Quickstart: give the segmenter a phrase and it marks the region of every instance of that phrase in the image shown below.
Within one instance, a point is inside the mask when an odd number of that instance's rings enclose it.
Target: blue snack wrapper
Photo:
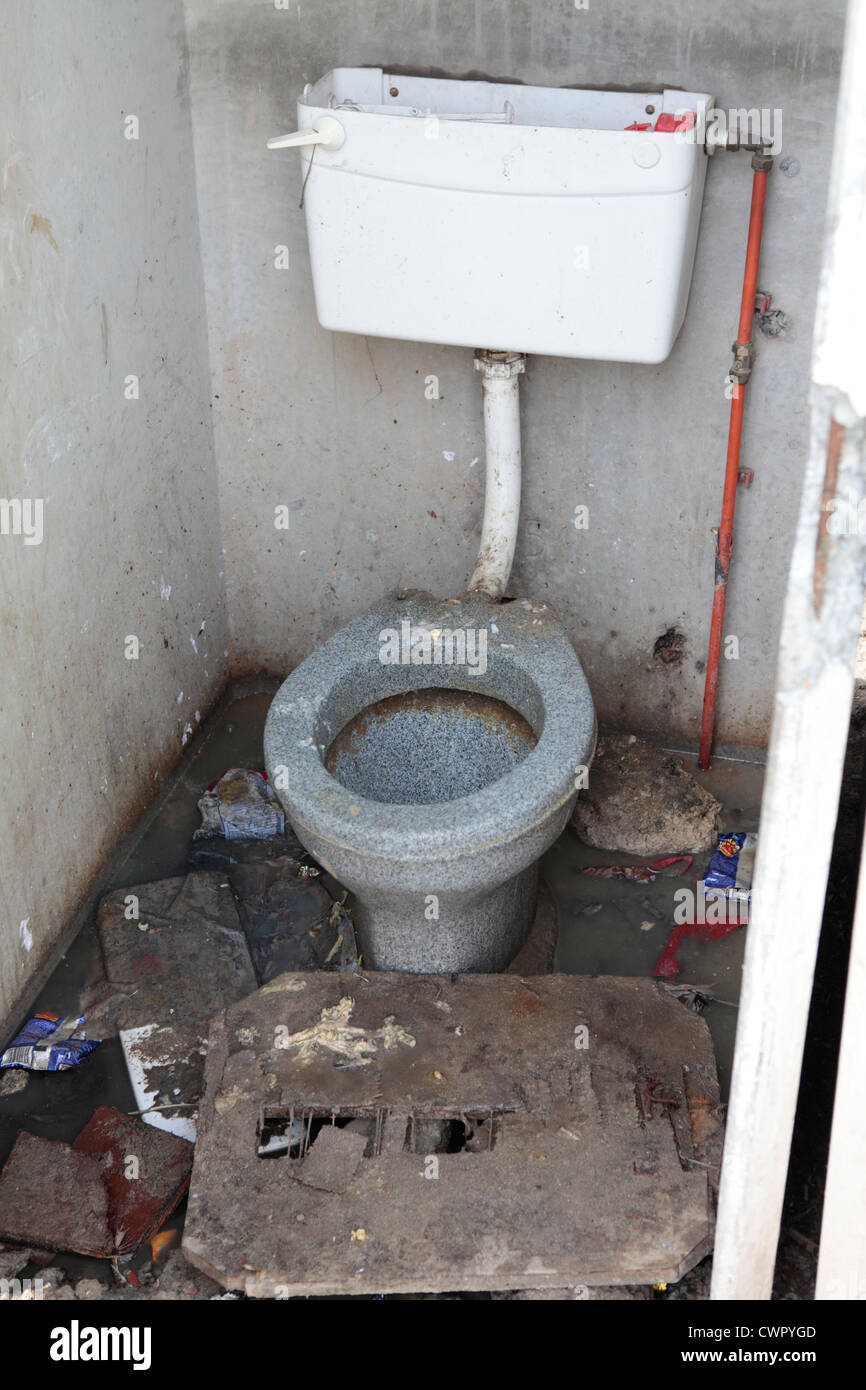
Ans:
[[[76,1068],[83,1059],[99,1045],[99,1040],[86,1040],[84,1032],[84,1017],[66,1018],[45,1012],[32,1017],[0,1057],[0,1068],[20,1067],[36,1071],[58,1071]]]
[[[749,899],[757,838],[757,834],[744,832],[731,832],[719,836],[717,845],[704,880],[705,888],[729,896]]]

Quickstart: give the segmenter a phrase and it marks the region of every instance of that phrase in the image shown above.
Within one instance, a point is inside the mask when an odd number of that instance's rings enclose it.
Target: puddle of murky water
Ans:
[[[206,726],[183,768],[182,776],[154,822],[135,845],[114,887],[149,881],[186,872],[193,833],[202,822],[197,803],[204,790],[231,767],[237,765],[263,770],[263,735],[265,719],[273,697],[271,693],[243,695],[234,700]]]
[[[598,851],[581,843],[570,827],[542,860],[541,870],[556,900],[559,917],[559,942],[555,968],[571,974],[651,975],[674,925],[675,890],[692,887],[708,866],[711,851],[696,857],[688,874],[678,878],[659,878],[652,884],[631,883],[620,879],[604,880],[581,875],[585,866],[611,863],[632,864],[643,862],[631,856]],[[728,1096],[737,1010],[745,942],[745,928],[715,943],[686,938],[677,954],[682,967],[675,981],[702,987],[723,1002],[710,1002],[703,1013],[713,1036],[722,1094]],[[682,753],[682,762],[725,807],[724,830],[757,830],[764,770],[760,764],[719,760],[707,773],[697,773],[696,759]]]

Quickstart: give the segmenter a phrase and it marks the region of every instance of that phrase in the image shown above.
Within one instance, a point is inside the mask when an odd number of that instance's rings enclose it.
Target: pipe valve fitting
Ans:
[[[476,350],[474,358],[474,370],[481,372],[484,377],[503,380],[507,380],[525,371],[525,355],[521,353],[515,353],[499,351]]]
[[[734,355],[733,361],[729,375],[742,386],[747,382],[751,374],[754,363],[754,351],[752,341],[745,344],[733,343],[732,348]]]
[[[751,167],[755,172],[764,173],[769,173],[773,167],[774,159],[773,155],[762,148],[755,151],[752,156],[751,163]]]

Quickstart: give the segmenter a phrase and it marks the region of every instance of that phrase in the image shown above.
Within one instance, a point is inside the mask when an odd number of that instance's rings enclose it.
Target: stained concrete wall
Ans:
[[[472,569],[484,493],[480,393],[468,351],[330,334],[315,321],[295,153],[267,153],[266,137],[292,127],[300,88],[337,64],[477,74],[554,85],[679,86],[713,92],[719,106],[783,108],[785,170],[773,173],[761,283],[794,323],[786,337],[763,343],[747,412],[744,462],[757,471],[753,488],[741,497],[727,630],[740,638],[740,657],[723,668],[720,731],[727,744],[759,746],[767,734],[781,598],[804,459],[810,338],[844,4],[781,0],[727,10],[713,3],[548,0],[294,0],[288,9],[266,0],[5,0],[0,67],[3,316],[0,320],[0,501],[43,503],[41,542],[16,527],[14,504],[0,510],[0,1019],[32,988],[99,865],[152,794],[230,670],[283,672],[384,590],[403,585],[457,593]],[[717,522],[728,413],[724,382],[737,315],[750,179],[746,156],[717,156],[710,170],[688,321],[668,363],[656,368],[532,358],[522,386],[526,474],[523,519],[512,590],[553,600],[582,654],[602,720],[683,740],[696,736],[713,575],[710,527]],[[684,662],[669,665],[652,658],[654,640],[674,623],[686,634]],[[290,532],[273,529],[274,506],[291,505]],[[570,524],[579,504],[591,507],[588,532]],[[439,376],[440,400],[424,399],[424,377]],[[289,245],[290,270],[275,269],[275,246]],[[140,639],[139,659],[127,659],[127,637]]]
[[[304,84],[338,65],[482,75],[548,85],[674,87],[712,92],[720,108],[782,108],[785,167],[772,175],[760,282],[794,325],[785,338],[762,341],[747,410],[743,462],[757,474],[750,492],[741,492],[726,631],[739,639],[739,658],[723,663],[719,731],[727,745],[761,745],[767,736],[783,587],[806,451],[808,360],[844,14],[843,1],[781,0],[727,7],[710,0],[591,0],[586,10],[564,0],[365,0],[187,0],[199,200],[208,307],[217,457],[226,543],[226,576],[234,665],[283,672],[387,588],[403,585],[457,593],[472,570],[483,499],[480,388],[467,351],[329,333],[315,319],[295,151],[268,153],[265,139],[295,127],[295,101]],[[667,364],[655,367],[532,358],[522,384],[525,474],[524,510],[512,589],[557,605],[585,663],[602,720],[682,740],[697,739],[713,580],[712,526],[718,525],[729,409],[724,383],[737,323],[751,182],[748,156],[720,154],[709,170],[691,300],[685,327]],[[654,640],[674,624],[685,634],[685,659],[678,665],[653,659]],[[289,533],[274,530],[274,508],[292,506]],[[591,507],[588,532],[570,524],[580,504]],[[441,400],[424,399],[424,378],[439,376]],[[289,246],[290,269],[275,269],[275,246]]]
[[[225,675],[227,646],[209,397],[209,382],[182,6],[179,0],[4,0],[0,52],[0,122],[4,143],[0,181],[0,243],[3,309],[0,318],[0,499],[43,501],[42,543],[30,543],[7,508],[0,545],[0,1024],[35,984],[95,869],[156,789],[161,769],[173,762]],[[125,117],[138,116],[138,139],[125,139]],[[138,660],[124,656],[130,635],[141,643]],[[139,378],[139,399],[127,399],[131,375]]]

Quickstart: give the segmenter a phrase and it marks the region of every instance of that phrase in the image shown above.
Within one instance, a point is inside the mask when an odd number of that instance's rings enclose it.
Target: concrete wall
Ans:
[[[231,670],[283,672],[386,589],[406,585],[457,593],[472,569],[484,493],[480,389],[467,351],[329,334],[315,322],[295,153],[267,154],[265,138],[292,127],[300,88],[338,63],[477,74],[555,85],[672,85],[712,91],[719,106],[782,107],[788,171],[773,173],[761,283],[794,323],[787,337],[763,343],[747,413],[744,462],[756,470],[755,486],[741,497],[727,631],[740,637],[740,656],[722,671],[720,734],[729,745],[761,744],[767,734],[782,589],[803,467],[810,335],[844,5],[777,0],[733,11],[712,2],[605,0],[580,11],[568,0],[295,0],[287,10],[268,0],[5,0],[0,65],[2,317],[0,321],[0,500],[0,650],[0,1018],[32,988],[99,865],[147,801]],[[718,155],[710,169],[689,318],[671,359],[659,369],[534,358],[522,385],[526,476],[523,522],[512,589],[554,601],[584,659],[603,721],[681,739],[696,737],[712,584],[711,526],[718,520],[728,409],[723,386],[737,315],[750,182],[747,157]],[[655,639],[674,623],[686,634],[684,662],[671,666],[652,658]],[[44,505],[40,544],[17,532],[14,504],[29,499]],[[273,529],[274,506],[291,505],[290,532]],[[589,531],[570,525],[577,504],[590,505]],[[425,400],[424,377],[439,376],[440,400]],[[275,269],[274,248],[288,244],[291,269]],[[138,661],[124,655],[128,636],[141,641]]]
[[[0,260],[3,308],[0,317],[0,499],[42,499],[44,535],[38,545],[15,533],[12,511],[0,547],[0,1021],[32,989],[96,868],[140,811],[225,676],[226,639],[205,324],[181,0],[74,0],[4,0],[0,52],[0,126],[5,144],[0,173]],[[130,634],[141,642],[139,660],[125,659],[124,644]],[[131,113],[139,119],[139,139],[125,139],[124,120]],[[137,375],[140,399],[126,399],[124,380]]]
[[[719,731],[727,745],[762,744],[768,731],[781,602],[806,447],[808,361],[844,10],[843,1],[775,0],[731,8],[709,0],[592,0],[586,11],[567,0],[312,0],[186,0],[198,182],[234,666],[283,672],[384,590],[402,584],[458,592],[472,570],[483,496],[480,388],[467,351],[331,334],[315,321],[295,152],[267,153],[264,140],[295,126],[295,101],[305,82],[340,64],[480,75],[553,85],[675,86],[712,92],[719,107],[782,107],[787,172],[773,172],[760,281],[794,324],[786,339],[762,341],[747,412],[744,464],[756,470],[754,486],[741,497],[726,631],[739,637],[739,659],[723,663]],[[535,358],[522,382],[526,487],[513,590],[552,600],[583,657],[602,720],[683,740],[697,739],[713,579],[712,525],[718,525],[729,408],[723,388],[737,323],[751,180],[748,155],[719,155],[710,168],[687,323],[669,361],[659,368]],[[685,660],[671,666],[653,658],[654,640],[673,624],[686,635]],[[272,509],[281,502],[292,505],[290,532],[275,531]],[[578,504],[590,504],[590,531],[569,524]],[[440,378],[441,400],[424,400],[424,377]],[[290,247],[290,270],[275,269],[274,247]]]

